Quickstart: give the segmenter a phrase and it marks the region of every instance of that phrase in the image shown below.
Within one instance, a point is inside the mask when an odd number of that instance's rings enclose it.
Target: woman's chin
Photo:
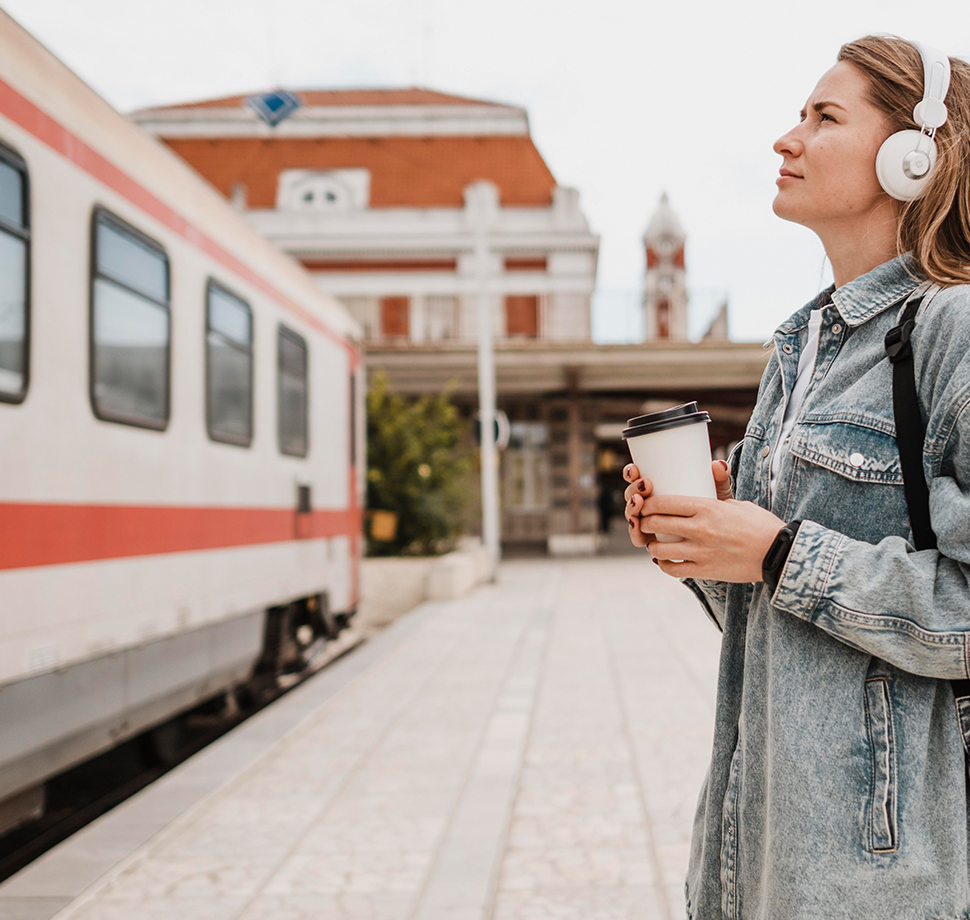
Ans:
[[[772,209],[775,215],[782,219],[793,222],[802,223],[800,210],[795,203],[788,199],[784,192],[779,190],[772,203]]]

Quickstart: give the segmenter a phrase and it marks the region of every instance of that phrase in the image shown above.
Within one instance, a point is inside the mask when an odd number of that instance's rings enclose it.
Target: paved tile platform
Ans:
[[[427,603],[0,886],[0,920],[392,920],[670,920],[684,916],[683,883],[692,814],[709,753],[719,635],[688,591],[639,556],[582,560],[510,562],[503,566],[499,581],[459,601]]]

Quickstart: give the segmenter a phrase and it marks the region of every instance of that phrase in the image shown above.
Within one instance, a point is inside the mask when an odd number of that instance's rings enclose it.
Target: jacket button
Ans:
[[[782,346],[783,352],[789,355],[793,353],[793,348],[791,344],[786,343]]]
[[[771,450],[770,446],[765,446],[761,453],[762,458],[767,458],[770,454]]]
[[[849,456],[849,461],[851,465],[857,468],[862,466],[865,461],[865,457],[862,453],[858,452],[854,452]]]
[[[839,334],[842,330],[841,324],[837,323],[832,326],[832,332],[835,334]]]

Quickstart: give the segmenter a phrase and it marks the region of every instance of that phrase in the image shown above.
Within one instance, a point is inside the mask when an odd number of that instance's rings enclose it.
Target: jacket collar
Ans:
[[[832,292],[832,300],[847,324],[851,326],[858,326],[890,307],[908,298],[925,280],[918,272],[914,261],[910,254],[906,253],[876,267]]]
[[[858,326],[890,307],[906,299],[924,283],[910,254],[906,253],[882,264],[838,288],[831,285],[806,304],[775,330],[782,334],[789,334],[807,325],[811,311],[821,309],[830,302],[836,307],[845,322],[850,326]]]

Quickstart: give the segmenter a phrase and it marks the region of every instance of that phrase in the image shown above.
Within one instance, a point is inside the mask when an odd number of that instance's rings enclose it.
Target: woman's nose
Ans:
[[[777,155],[797,157],[802,153],[802,145],[800,140],[796,137],[794,129],[785,134],[773,143],[773,149]]]

